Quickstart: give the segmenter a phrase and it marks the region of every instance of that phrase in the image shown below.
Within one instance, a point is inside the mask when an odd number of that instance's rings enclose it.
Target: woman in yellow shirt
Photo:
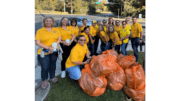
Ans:
[[[55,47],[60,43],[61,39],[61,35],[58,29],[53,27],[55,24],[54,19],[51,17],[45,17],[42,24],[43,26],[43,28],[39,29],[36,34],[35,41],[36,39],[36,44],[40,47],[42,48],[40,49],[38,49],[38,61],[40,62],[41,66],[41,78],[43,82],[42,83],[42,89],[45,89],[48,85],[48,72],[50,76],[50,80],[53,82],[57,82],[58,80],[55,76],[56,64],[57,56],[57,52],[54,52],[54,47],[52,47],[52,43],[53,44],[57,45]],[[50,52],[46,52],[45,54],[43,54],[45,50]],[[44,50],[40,50],[43,48],[44,48]]]
[[[120,53],[120,47],[122,43],[122,40],[121,42],[116,31],[115,32],[113,26],[109,26],[108,29],[110,34],[110,38],[112,41],[112,49],[115,49],[118,53],[119,55]]]
[[[88,25],[87,27],[85,27],[83,31],[82,30],[82,34],[81,32],[80,35],[84,35],[86,39],[86,42],[84,42],[88,45],[90,44],[88,44],[89,42],[89,36],[88,38],[90,30],[89,26]],[[88,47],[89,47],[90,46],[88,46]]]
[[[107,25],[107,21],[105,19],[101,22],[103,23],[104,30],[107,34],[107,28],[108,30]]]
[[[116,24],[114,28],[116,32],[117,32],[119,37],[120,37],[120,29],[122,26],[120,24],[120,20],[116,20],[116,23],[114,24]]]
[[[75,36],[76,37],[79,35],[80,30],[78,26],[77,25],[77,21],[74,17],[73,20],[72,18],[70,23],[72,24],[70,25]],[[72,42],[74,48],[74,46],[75,46],[77,42],[77,41],[75,37],[73,44]]]
[[[80,28],[80,32],[83,31],[84,27],[88,26],[87,25],[87,18],[83,18],[82,20],[83,24]]]
[[[114,20],[110,17],[108,20],[108,27],[111,26],[114,28]]]
[[[69,73],[69,77],[73,80],[79,80],[81,76],[81,74],[80,65],[84,65],[89,63],[90,61],[89,55],[89,51],[87,46],[85,42],[86,42],[86,39],[84,35],[81,35],[77,37],[78,42],[73,48],[71,51],[71,52],[66,62],[66,69]],[[83,62],[85,55],[87,58],[88,59],[84,62]]]
[[[110,44],[109,39],[110,39],[108,34],[104,31],[104,29],[103,25],[100,25],[99,27],[100,35],[101,41],[102,39],[101,45],[102,46],[100,46],[102,51],[105,51],[109,49],[110,48]]]
[[[61,78],[65,78],[66,77],[65,64],[66,61],[68,57],[73,46],[73,41],[75,38],[74,32],[73,32],[71,27],[69,26],[68,25],[68,19],[69,18],[65,17],[63,18],[62,18],[60,22],[60,26],[56,28],[60,29],[59,30],[61,34],[61,42],[60,44],[62,48],[63,52],[62,56],[63,58],[63,59],[61,63],[61,72],[62,70],[61,74]]]
[[[130,34],[130,30],[129,29],[126,25],[126,21],[123,21],[122,24],[123,27],[120,29],[120,34],[121,38],[119,39],[122,41],[121,50],[123,55],[127,55],[126,49],[128,44]]]

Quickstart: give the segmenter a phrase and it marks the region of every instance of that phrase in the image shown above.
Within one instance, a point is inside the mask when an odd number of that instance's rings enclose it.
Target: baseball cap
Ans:
[[[93,20],[92,23],[96,23],[96,20]]]

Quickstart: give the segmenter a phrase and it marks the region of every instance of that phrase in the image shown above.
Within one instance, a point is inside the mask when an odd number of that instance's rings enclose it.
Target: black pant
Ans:
[[[64,71],[66,69],[65,65],[66,61],[70,54],[71,50],[73,46],[73,44],[72,44],[69,46],[65,46],[64,44],[60,43],[61,46],[63,51],[62,57],[63,57],[61,64],[61,71]]]
[[[94,47],[94,51],[95,55],[98,55],[97,52],[99,40],[100,39],[99,36],[96,35],[95,38]]]

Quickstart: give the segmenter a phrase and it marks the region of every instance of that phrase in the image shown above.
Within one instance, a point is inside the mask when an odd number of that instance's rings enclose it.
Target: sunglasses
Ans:
[[[87,41],[85,40],[79,40],[82,41]]]
[[[125,25],[127,24],[123,24],[121,25]]]

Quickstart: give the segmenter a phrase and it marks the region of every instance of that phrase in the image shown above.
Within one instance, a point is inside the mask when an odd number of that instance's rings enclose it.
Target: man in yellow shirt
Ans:
[[[91,54],[92,55],[90,56],[95,55],[95,44],[94,46],[95,42],[96,38],[95,38],[97,30],[96,32],[96,21],[94,20],[93,19],[92,24],[90,27],[89,40],[90,42],[89,43]]]
[[[69,77],[73,80],[79,80],[81,76],[81,74],[80,65],[84,65],[89,63],[90,62],[89,51],[87,45],[85,43],[86,39],[84,35],[80,35],[80,37],[79,35],[77,39],[78,41],[78,42],[73,48],[71,51],[71,52],[66,62],[66,69],[69,73]],[[85,56],[86,55],[87,59],[84,63],[83,60]]]
[[[142,44],[142,39],[143,35],[142,34],[143,30],[141,25],[135,21],[137,21],[137,19],[134,15],[132,18],[133,23],[131,27],[131,33],[132,31],[131,37],[131,41],[132,47],[134,51],[134,54],[136,58],[136,62],[138,62],[138,47],[141,42]]]
[[[121,36],[120,40],[122,41],[121,50],[123,55],[127,55],[126,49],[128,44],[130,34],[130,30],[129,29],[126,25],[126,21],[123,21],[122,24],[122,28],[120,30],[120,38]]]

